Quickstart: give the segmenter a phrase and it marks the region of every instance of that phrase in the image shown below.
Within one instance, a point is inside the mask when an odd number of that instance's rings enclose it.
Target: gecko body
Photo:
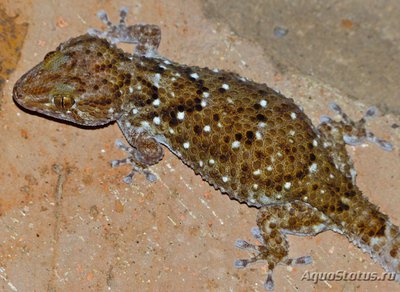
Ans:
[[[351,241],[368,253],[399,281],[400,274],[400,229],[391,223],[388,217],[365,198],[355,184],[355,173],[344,144],[358,144],[367,140],[375,142],[388,151],[392,148],[390,144],[377,138],[364,127],[366,119],[374,115],[376,110],[370,109],[360,121],[352,122],[337,105],[332,105],[333,110],[343,116],[339,122],[324,117],[319,127],[314,127],[308,117],[295,103],[264,84],[259,84],[231,72],[181,65],[158,55],[157,50],[160,40],[159,27],[150,25],[125,26],[126,10],[121,10],[120,25],[112,25],[104,12],[99,17],[109,26],[106,32],[92,30],[87,34],[69,40],[45,56],[44,60],[19,79],[14,88],[14,100],[23,107],[43,114],[85,126],[98,126],[117,121],[130,147],[118,141],[117,146],[129,153],[126,159],[112,161],[113,167],[127,162],[132,165],[132,171],[124,180],[129,183],[136,172],[144,173],[150,181],[156,177],[146,168],[162,160],[165,146],[205,180],[234,200],[259,208],[257,227],[251,231],[261,244],[257,246],[242,240],[236,242],[237,247],[251,251],[255,254],[253,258],[235,261],[236,267],[241,268],[258,261],[266,261],[269,269],[264,286],[273,290],[272,272],[278,264],[308,264],[312,259],[308,256],[293,259],[288,257],[288,243],[285,234],[314,235],[326,230],[332,230],[344,235]],[[113,45],[120,41],[136,44],[135,54],[127,54]]]

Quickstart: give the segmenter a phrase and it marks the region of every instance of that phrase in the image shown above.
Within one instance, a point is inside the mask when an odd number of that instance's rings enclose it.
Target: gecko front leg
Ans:
[[[127,26],[126,25],[125,21],[128,9],[124,7],[120,9],[120,19],[119,24],[113,24],[109,19],[105,11],[100,11],[96,14],[99,18],[107,27],[106,31],[102,31],[95,29],[88,29],[88,34],[107,39],[111,44],[124,43],[136,44],[134,55],[141,56],[154,57],[158,55],[157,50],[161,40],[161,31],[158,25],[138,24]]]
[[[164,154],[163,148],[155,138],[143,128],[136,128],[132,127],[128,116],[124,115],[118,120],[118,123],[127,140],[132,147],[127,146],[117,139],[116,144],[117,147],[128,153],[128,157],[120,160],[113,160],[111,163],[112,167],[116,167],[123,164],[132,164],[132,171],[122,180],[126,183],[131,183],[133,175],[138,172],[145,174],[147,179],[150,181],[156,181],[156,176],[146,168],[157,163],[163,158]]]
[[[254,236],[262,245],[254,245],[242,240],[236,241],[236,247],[255,253],[255,256],[249,259],[244,259],[236,260],[235,265],[238,268],[244,268],[252,263],[259,262],[266,262],[269,270],[264,286],[267,290],[272,290],[274,286],[272,275],[273,271],[278,264],[285,265],[291,265],[310,264],[313,259],[309,256],[305,256],[297,258],[288,258],[289,244],[285,235],[290,234],[301,236],[313,236],[329,229],[337,231],[336,227],[329,218],[321,212],[307,203],[300,201],[288,203],[272,204],[261,208],[257,217],[257,222],[258,228],[253,228],[252,232]]]

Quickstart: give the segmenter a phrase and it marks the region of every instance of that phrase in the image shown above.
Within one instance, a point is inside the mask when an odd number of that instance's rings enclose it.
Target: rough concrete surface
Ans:
[[[242,1],[220,0],[205,0],[206,15],[207,15],[230,26],[237,34],[255,42],[262,46],[267,54],[273,57],[277,66],[284,70],[288,66],[332,86],[352,98],[361,100],[365,103],[377,105],[382,111],[400,114],[400,94],[398,88],[400,72],[400,23],[398,19],[400,11],[400,2],[396,0],[374,1],[365,0],[335,1],[310,0],[304,1],[280,0],[254,0]]]
[[[162,30],[161,54],[181,63],[228,69],[270,86],[295,99],[317,124],[320,114],[328,114],[327,105],[329,101],[337,101],[351,117],[360,117],[368,106],[344,96],[339,90],[290,67],[282,71],[273,57],[259,45],[233,33],[226,22],[208,19],[202,2],[177,0],[163,1],[19,1],[3,0],[2,3],[10,15],[19,14],[19,20],[30,24],[18,67],[5,85],[0,118],[0,162],[0,290],[5,291],[189,291],[263,291],[266,268],[261,265],[238,271],[232,266],[235,259],[249,257],[247,253],[233,247],[235,240],[240,238],[253,241],[249,231],[255,224],[256,209],[241,205],[212,188],[168,151],[164,159],[151,169],[160,178],[154,183],[149,183],[142,175],[135,176],[133,185],[125,185],[121,178],[129,171],[129,167],[109,168],[109,161],[124,155],[113,146],[115,139],[124,137],[116,124],[96,130],[82,129],[24,112],[15,105],[11,98],[13,84],[21,75],[41,60],[46,53],[68,38],[84,33],[88,28],[101,26],[95,15],[98,10],[105,9],[116,21],[119,7],[126,6],[131,10],[127,21],[159,24]],[[294,267],[278,267],[273,275],[277,291],[375,291],[393,291],[400,288],[399,284],[388,282],[347,282],[343,281],[314,283],[300,280],[305,271],[333,272],[338,270],[382,273],[383,269],[344,237],[332,232],[326,232],[315,237],[289,237],[292,257],[311,255],[314,260],[313,265]],[[357,183],[364,193],[399,225],[400,188],[399,129],[400,122],[398,116],[388,114],[370,122],[370,128],[380,137],[391,141],[396,149],[388,154],[375,146],[349,147],[358,171]]]

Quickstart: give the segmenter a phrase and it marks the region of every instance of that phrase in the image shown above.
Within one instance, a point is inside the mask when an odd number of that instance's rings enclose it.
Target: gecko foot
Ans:
[[[146,167],[137,162],[135,158],[137,151],[135,148],[125,145],[122,141],[118,140],[116,140],[115,145],[120,149],[128,153],[129,153],[129,157],[119,160],[115,160],[111,161],[111,166],[114,168],[124,164],[128,164],[132,165],[132,169],[131,171],[123,180],[125,183],[130,184],[135,173],[143,173],[149,181],[153,182],[157,180],[157,176],[145,168]]]
[[[253,235],[261,245],[254,245],[243,240],[237,240],[235,244],[236,247],[241,249],[246,250],[255,254],[255,256],[248,259],[242,259],[236,260],[234,264],[236,268],[244,268],[251,264],[259,262],[267,262],[269,267],[266,280],[265,279],[264,287],[268,290],[273,290],[274,286],[274,283],[272,278],[273,268],[275,266],[276,258],[268,250],[267,245],[258,227],[251,228]],[[295,265],[312,264],[312,256],[304,256],[297,258],[285,258],[278,262],[279,264],[292,266]]]
[[[107,26],[106,30],[102,31],[95,29],[89,29],[88,32],[91,35],[107,39],[111,44],[124,43],[136,44],[135,55],[146,56],[153,57],[157,55],[157,50],[161,40],[161,30],[157,25],[137,24],[127,26],[125,21],[128,11],[127,7],[122,7],[120,10],[120,19],[118,24],[114,24],[110,21],[106,12],[102,10],[97,13],[98,18]]]
[[[267,278],[264,283],[264,287],[269,290],[273,290],[274,284],[272,277],[273,271],[277,265],[290,265],[288,266],[310,264],[312,260],[311,256],[304,256],[296,258],[291,258],[288,256],[289,252],[289,245],[286,235],[313,236],[328,229],[332,229],[334,226],[329,218],[321,212],[307,203],[300,201],[294,201],[292,202],[272,204],[261,207],[257,216],[257,227],[252,229],[252,234],[260,244],[255,245],[243,240],[236,241],[236,247],[252,252],[254,256],[248,259],[240,259],[235,261],[236,268],[244,268],[253,263],[262,262],[266,263],[268,268]]]
[[[358,121],[354,121],[348,117],[348,115],[342,111],[341,107],[335,103],[331,103],[329,106],[331,110],[337,114],[341,116],[341,121],[337,122],[333,121],[330,117],[326,116],[322,116],[320,119],[321,123],[319,127],[323,127],[325,123],[325,125],[329,125],[342,131],[342,139],[346,144],[356,146],[365,143],[367,140],[376,144],[386,151],[392,151],[393,147],[391,143],[377,137],[371,132],[366,129],[365,125],[368,119],[370,119],[376,116],[379,110],[375,107],[371,107],[367,110],[362,118]]]

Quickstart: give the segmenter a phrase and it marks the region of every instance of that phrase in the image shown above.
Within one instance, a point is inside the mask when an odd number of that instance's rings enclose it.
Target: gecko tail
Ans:
[[[392,281],[400,282],[400,231],[398,227],[387,220],[384,231],[382,232],[381,236],[377,236],[377,235],[369,237],[368,240],[363,239],[363,236],[355,238],[349,238],[354,244],[362,249],[366,253],[370,254],[371,258],[381,265],[387,273],[385,276],[385,279]]]
[[[392,274],[391,278],[400,283],[400,233],[397,233],[394,238],[389,241],[379,254],[379,258],[378,260],[383,267],[386,271]],[[396,225],[394,229],[399,230],[399,229]]]

